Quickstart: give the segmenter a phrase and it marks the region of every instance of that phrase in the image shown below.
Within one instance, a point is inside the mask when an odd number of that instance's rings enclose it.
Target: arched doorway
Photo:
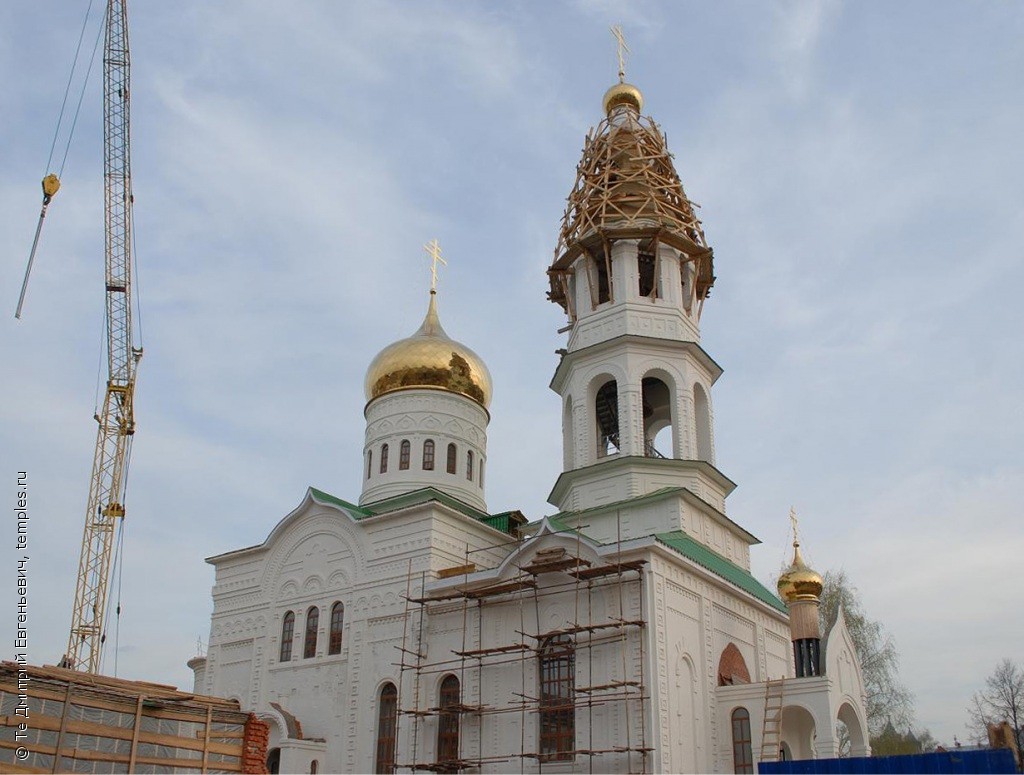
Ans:
[[[851,704],[847,702],[842,704],[837,715],[837,721],[845,725],[850,740],[849,755],[855,757],[868,755],[867,737],[864,724]]]
[[[787,748],[792,759],[797,760],[810,759],[814,758],[814,752],[813,743],[816,732],[814,719],[810,712],[803,707],[795,705],[788,705],[783,708],[781,728],[782,732],[782,742]]]
[[[274,747],[268,752],[267,761],[267,770],[271,775],[275,775],[280,772],[280,765],[281,753],[280,748]]]

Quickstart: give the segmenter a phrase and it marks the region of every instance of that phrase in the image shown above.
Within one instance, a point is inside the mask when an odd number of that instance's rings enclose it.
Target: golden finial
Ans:
[[[610,28],[617,44],[618,72],[618,82],[606,91],[603,100],[603,106],[606,114],[611,115],[612,110],[621,105],[627,105],[638,113],[643,109],[643,98],[639,88],[625,82],[625,54],[631,52],[626,43],[620,25],[615,25]]]
[[[431,285],[430,294],[436,294],[437,282],[437,264],[439,262],[447,267],[447,263],[441,256],[441,249],[436,237],[423,247],[431,258]]]
[[[631,52],[625,41],[621,26],[617,24],[610,28],[613,36],[616,40],[617,44],[618,72],[619,82],[624,84],[625,72],[625,54]]]
[[[818,573],[807,566],[801,555],[798,534],[798,522],[795,508],[791,507],[789,516],[792,524],[794,538],[793,543],[794,550],[792,563],[780,577],[777,584],[780,595],[788,604],[796,601],[819,601],[823,586],[823,579]]]

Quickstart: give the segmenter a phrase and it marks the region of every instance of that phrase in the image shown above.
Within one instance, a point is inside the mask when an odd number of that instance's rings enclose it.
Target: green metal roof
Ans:
[[[359,520],[396,511],[413,506],[431,502],[437,502],[447,506],[467,516],[504,532],[508,532],[523,519],[519,511],[507,511],[492,515],[471,506],[450,495],[431,487],[423,488],[362,506],[355,505],[323,491],[310,487],[313,497],[319,502],[338,506],[349,512],[355,519]]]
[[[356,519],[360,519],[373,515],[370,511],[357,505],[350,503],[330,494],[316,488],[310,487],[309,489],[315,500],[325,503],[338,506],[350,512]]]
[[[788,614],[788,609],[785,604],[744,569],[700,543],[682,531],[674,531],[655,535],[657,540],[727,581],[780,611]]]
[[[433,501],[438,502],[475,519],[482,521],[490,515],[463,502],[458,499],[432,487],[427,487],[369,504],[362,508],[374,516]]]
[[[634,506],[662,498],[670,494],[680,492],[686,488],[675,486],[660,488],[644,495],[592,507],[578,511],[560,512],[545,518],[559,531],[576,530],[564,523],[563,517],[575,517],[582,518],[584,515],[615,510],[626,504]],[[525,527],[534,527],[539,525],[542,520],[537,520],[530,523]]]

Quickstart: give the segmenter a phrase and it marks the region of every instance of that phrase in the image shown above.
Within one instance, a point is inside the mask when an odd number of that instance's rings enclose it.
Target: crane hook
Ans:
[[[24,302],[30,275],[48,206],[54,196],[60,188],[60,181],[57,175],[51,173],[44,177],[42,181],[43,198],[41,210],[22,286],[14,318],[20,319]]]

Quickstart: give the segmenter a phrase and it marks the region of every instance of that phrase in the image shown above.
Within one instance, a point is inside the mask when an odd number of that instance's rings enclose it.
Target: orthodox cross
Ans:
[[[617,53],[619,69],[618,74],[620,82],[624,82],[625,70],[625,53],[631,53],[625,41],[620,25],[613,25],[610,29],[617,42]]]
[[[794,540],[794,545],[799,545],[798,536],[798,522],[795,507],[791,507],[790,514],[790,519],[792,524]]]
[[[441,249],[436,238],[425,245],[424,247],[431,259],[431,293],[436,295],[437,279],[437,266],[438,262],[446,266],[447,262],[441,257]]]

